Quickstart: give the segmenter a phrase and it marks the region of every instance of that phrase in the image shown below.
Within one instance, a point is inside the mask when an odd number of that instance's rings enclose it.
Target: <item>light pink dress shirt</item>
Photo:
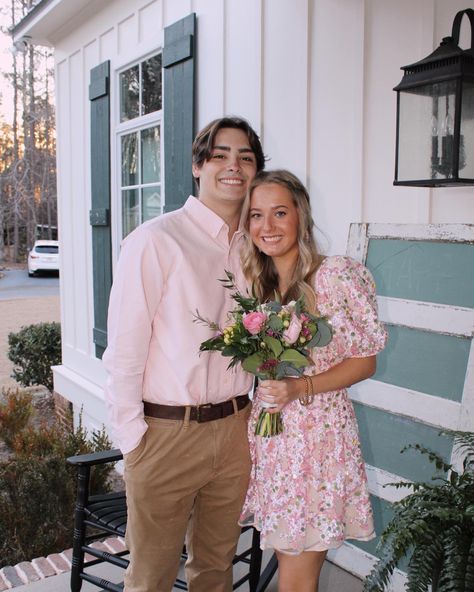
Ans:
[[[240,283],[239,245],[242,233],[235,233],[229,245],[227,225],[221,218],[192,195],[182,208],[149,221],[137,228],[123,241],[110,298],[108,318],[108,346],[102,359],[108,373],[105,394],[113,436],[123,453],[133,450],[139,443],[146,429],[142,400],[167,405],[193,405],[221,402],[248,392],[252,383],[251,376],[240,369],[226,370],[231,358],[225,358],[217,352],[198,353],[201,342],[212,337],[213,333],[209,328],[193,321],[196,309],[204,317],[226,326],[228,312],[233,308],[230,290],[223,288],[218,279],[225,276],[225,269],[236,273]]]

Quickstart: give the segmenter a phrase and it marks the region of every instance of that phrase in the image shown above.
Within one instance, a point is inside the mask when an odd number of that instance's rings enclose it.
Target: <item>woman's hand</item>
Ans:
[[[268,413],[276,413],[280,411],[289,403],[299,397],[299,380],[291,378],[290,379],[274,380],[264,380],[260,382],[257,391],[259,399],[264,402],[273,405],[265,409]]]
[[[321,393],[335,391],[348,387],[372,376],[376,369],[376,355],[362,358],[349,358],[319,374],[311,376],[312,394],[317,395]],[[280,411],[290,402],[297,399],[305,393],[305,382],[303,378],[291,378],[279,380],[265,380],[260,382],[257,393],[260,400],[275,406],[265,409],[270,413],[275,413]]]

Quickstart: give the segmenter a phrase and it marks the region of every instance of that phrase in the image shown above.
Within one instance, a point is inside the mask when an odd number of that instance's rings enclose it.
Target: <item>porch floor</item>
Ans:
[[[326,560],[322,572],[319,590],[321,592],[362,592],[362,581]],[[70,572],[66,572],[55,576],[50,577],[31,583],[13,588],[14,592],[67,592],[69,589]],[[90,572],[113,581],[121,581],[123,573],[122,569],[107,565],[96,565]],[[98,588],[84,581],[81,592],[98,592]],[[267,589],[268,592],[277,592],[277,573]],[[243,587],[241,592],[248,592],[248,587]],[[181,577],[184,571],[182,566],[180,572]]]

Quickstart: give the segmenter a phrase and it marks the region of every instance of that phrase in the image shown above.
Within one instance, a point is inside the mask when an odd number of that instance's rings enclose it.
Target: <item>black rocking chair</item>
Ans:
[[[98,546],[91,546],[96,540],[103,539],[108,535],[124,537],[127,520],[126,500],[124,491],[100,495],[90,495],[89,489],[91,468],[95,465],[122,460],[121,450],[111,450],[91,454],[74,456],[67,459],[68,463],[77,467],[78,475],[77,494],[74,521],[74,532],[71,577],[71,592],[79,592],[84,580],[100,588],[102,592],[123,592],[123,583],[114,583],[87,572],[87,568],[105,562],[126,570],[129,562],[124,556],[129,553],[126,549],[110,552]],[[249,592],[264,592],[276,571],[277,562],[274,554],[261,574],[262,552],[259,545],[260,539],[258,531],[250,527],[244,527],[241,532],[252,530],[250,547],[238,552],[234,559],[233,564],[241,562],[249,566],[247,572],[233,584],[233,590],[237,589],[247,582]],[[175,587],[181,590],[187,590],[186,582],[178,578],[175,583]],[[94,559],[86,560],[86,553]],[[186,557],[185,548],[182,557]]]

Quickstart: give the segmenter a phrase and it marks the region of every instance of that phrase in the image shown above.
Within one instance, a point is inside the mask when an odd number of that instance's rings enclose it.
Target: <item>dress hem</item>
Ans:
[[[261,539],[260,548],[262,551],[269,550],[277,551],[283,554],[291,556],[297,556],[304,552],[319,552],[328,551],[332,549],[336,549],[343,545],[345,541],[354,540],[362,542],[366,542],[372,540],[377,536],[374,530],[371,534],[364,536],[354,536],[348,535],[342,540],[331,543],[327,546],[316,545],[312,545],[306,548],[299,550],[294,550],[282,549],[266,544]],[[261,532],[255,522],[242,520],[237,523],[244,528],[249,526],[255,528],[260,534]]]

